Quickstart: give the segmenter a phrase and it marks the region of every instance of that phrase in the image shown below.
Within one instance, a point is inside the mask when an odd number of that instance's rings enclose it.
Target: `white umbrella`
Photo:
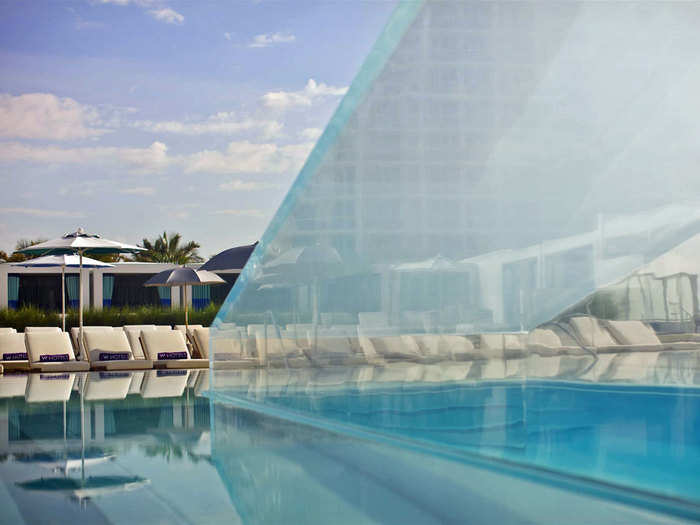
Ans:
[[[155,275],[143,285],[148,287],[159,286],[171,287],[178,286],[193,286],[209,284],[222,284],[226,282],[216,274],[212,272],[204,270],[197,270],[183,266],[163,271]],[[187,331],[188,321],[188,306],[186,294],[186,288],[184,288],[185,292],[184,302],[185,304],[185,325]]]
[[[61,267],[62,271],[62,328],[65,333],[65,267],[81,267],[80,257],[76,255],[63,255],[50,255],[29,260],[17,263],[12,263],[12,266],[33,267]],[[100,261],[88,258],[83,258],[82,263],[82,267],[87,268],[96,268],[113,267],[114,265]]]
[[[80,278],[79,283],[79,316],[80,336],[81,342],[83,333],[82,276],[83,257],[87,254],[101,254],[134,253],[145,250],[144,248],[102,238],[98,235],[87,233],[80,227],[77,231],[66,234],[62,237],[37,244],[20,250],[16,253],[43,255],[78,254],[79,258]]]

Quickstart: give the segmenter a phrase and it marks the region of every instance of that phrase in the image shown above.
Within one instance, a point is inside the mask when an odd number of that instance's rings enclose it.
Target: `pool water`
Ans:
[[[537,380],[467,381],[379,380],[365,369],[274,370],[5,375],[0,381],[0,523],[198,523],[303,524],[340,523],[656,523],[691,522],[700,519],[700,390],[692,385],[610,384]]]

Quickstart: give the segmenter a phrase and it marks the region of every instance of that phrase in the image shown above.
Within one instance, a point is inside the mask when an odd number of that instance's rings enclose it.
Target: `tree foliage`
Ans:
[[[183,243],[181,234],[164,232],[152,241],[144,237],[142,245],[147,251],[136,253],[131,260],[141,262],[160,262],[180,264],[202,262],[203,258],[199,255],[198,251],[200,244],[194,241]]]
[[[0,250],[0,261],[5,262],[23,262],[23,261],[38,257],[38,255],[32,255],[16,253],[19,250],[44,242],[48,239],[39,238],[37,239],[19,239],[16,243],[14,250],[14,253],[8,254],[5,252]]]

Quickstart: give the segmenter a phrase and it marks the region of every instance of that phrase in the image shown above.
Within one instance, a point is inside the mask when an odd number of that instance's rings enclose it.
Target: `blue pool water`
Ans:
[[[304,370],[190,371],[177,375],[145,373],[0,376],[0,523],[194,523],[299,524],[566,523],[664,523],[691,522],[700,519],[700,396],[700,390],[690,386],[579,383],[547,381],[459,381],[435,383],[416,381],[368,381],[362,369]]]

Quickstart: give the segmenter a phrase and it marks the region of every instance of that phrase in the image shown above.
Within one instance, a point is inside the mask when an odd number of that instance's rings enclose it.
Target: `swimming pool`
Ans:
[[[42,374],[0,377],[0,522],[5,523],[35,523],[44,520],[60,523],[504,523],[669,523],[699,519],[700,391],[690,385],[612,384],[514,379],[497,381],[429,381],[427,372],[411,365],[397,365],[397,370],[360,368],[226,371],[155,371],[132,373]]]

